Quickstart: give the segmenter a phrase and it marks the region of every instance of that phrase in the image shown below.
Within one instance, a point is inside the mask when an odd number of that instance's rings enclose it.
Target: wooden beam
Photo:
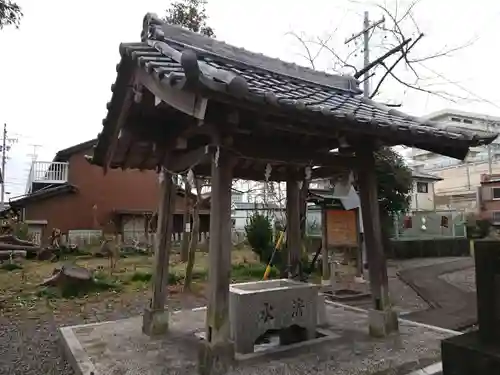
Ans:
[[[110,138],[110,143],[105,156],[105,162],[103,168],[105,174],[109,168],[117,148],[119,137],[120,132],[127,120],[131,106],[132,106],[134,94],[132,89],[128,87],[124,89],[122,103],[121,101],[119,108],[115,110],[119,112],[118,118]],[[122,91],[117,94],[122,96]]]
[[[168,329],[168,309],[165,308],[167,297],[169,269],[169,258],[170,254],[173,224],[173,213],[175,210],[175,196],[176,188],[174,185],[171,174],[163,170],[160,173],[160,189],[161,193],[160,202],[158,210],[158,219],[155,246],[155,258],[153,278],[153,292],[150,306],[145,311],[143,319],[143,333],[150,335],[164,334]]]
[[[317,152],[317,148],[309,148],[293,147],[293,145],[283,142],[271,141],[259,138],[243,137],[245,138],[236,138],[232,147],[233,152],[241,159],[252,159],[270,163],[299,165],[308,166],[338,166],[347,167],[353,164],[355,159],[350,156],[340,155],[324,152]]]
[[[203,119],[205,115],[207,104],[207,99],[200,96],[192,92],[173,87],[168,83],[168,79],[158,79],[152,74],[147,73],[143,68],[136,68],[136,75],[142,84],[152,93],[166,103],[180,111],[185,113],[198,119]]]
[[[210,157],[213,152],[213,147],[207,145],[202,147],[189,151],[185,153],[172,153],[169,159],[166,166],[168,170],[178,173],[194,168],[197,164],[206,164],[210,159]]]

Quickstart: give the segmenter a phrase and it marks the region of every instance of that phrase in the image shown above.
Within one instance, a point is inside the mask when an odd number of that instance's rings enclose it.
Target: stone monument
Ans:
[[[477,300],[478,330],[449,338],[442,341],[442,353],[443,375],[459,375],[500,374],[500,241],[486,240],[478,240],[475,245],[475,253]]]

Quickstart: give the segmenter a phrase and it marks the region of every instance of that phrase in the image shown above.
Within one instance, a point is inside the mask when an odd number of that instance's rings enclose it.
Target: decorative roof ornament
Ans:
[[[153,13],[147,13],[143,19],[143,29],[141,33],[141,42],[145,42],[149,39],[164,39],[164,33],[161,27],[163,21],[159,18],[157,14]]]
[[[271,176],[272,171],[272,167],[269,163],[266,165],[265,172],[265,181],[268,182]]]

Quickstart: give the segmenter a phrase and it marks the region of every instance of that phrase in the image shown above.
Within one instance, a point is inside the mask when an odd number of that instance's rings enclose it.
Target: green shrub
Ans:
[[[273,233],[271,223],[268,217],[257,212],[250,217],[246,226],[245,227],[246,237],[254,253],[258,255],[261,262],[266,263],[269,261],[273,248]]]
[[[0,269],[7,271],[11,271],[20,269],[24,268],[20,265],[15,263],[5,263],[0,265]]]
[[[148,272],[143,272],[137,271],[132,275],[131,280],[133,282],[143,282],[147,283],[151,281],[152,277],[152,274]]]
[[[235,281],[239,282],[244,281],[257,280],[261,280],[263,277],[265,272],[266,266],[265,264],[261,264],[241,263],[242,264],[233,265],[232,267],[231,278]],[[272,266],[271,271],[269,278],[275,278],[278,276],[278,272],[276,268]]]
[[[477,239],[486,237],[489,235],[491,227],[491,222],[488,220],[480,218],[477,214],[470,214],[466,219],[465,223],[467,231],[467,237],[471,239]]]
[[[192,276],[192,280],[196,280],[200,281],[207,280],[208,276],[208,271],[206,270],[196,270],[198,271],[193,271]]]

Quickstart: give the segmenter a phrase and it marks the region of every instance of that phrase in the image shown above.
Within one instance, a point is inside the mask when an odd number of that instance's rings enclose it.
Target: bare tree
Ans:
[[[0,29],[6,26],[12,25],[18,28],[20,24],[20,21],[23,15],[21,8],[16,2],[9,0],[0,0]]]
[[[414,11],[421,0],[413,0],[405,7],[400,0],[396,0],[388,4],[383,5],[376,3],[371,5],[377,9],[378,16],[382,16],[385,21],[370,29],[370,52],[379,56],[370,63],[369,76],[373,88],[370,93],[370,98],[375,98],[381,94],[383,88],[392,84],[398,84],[403,86],[407,89],[437,96],[450,101],[465,100],[471,100],[442,90],[435,89],[437,81],[444,83],[441,75],[437,74],[428,75],[431,71],[424,65],[428,61],[452,56],[452,54],[469,46],[475,42],[475,37],[465,43],[454,46],[444,46],[440,49],[429,52],[431,48],[415,48],[424,44],[426,38],[417,21]],[[293,31],[287,33],[297,41],[302,51],[301,55],[314,70],[319,59],[327,56],[331,64],[331,68],[334,72],[343,74],[349,72],[359,79],[367,70],[357,68],[359,57],[363,52],[363,43],[353,38],[354,48],[345,47],[345,34],[341,34],[338,29],[325,37],[311,36]],[[370,6],[370,4],[362,3],[355,0],[349,0],[355,5]],[[418,52],[428,51],[424,54]],[[374,40],[378,36],[378,41]]]

